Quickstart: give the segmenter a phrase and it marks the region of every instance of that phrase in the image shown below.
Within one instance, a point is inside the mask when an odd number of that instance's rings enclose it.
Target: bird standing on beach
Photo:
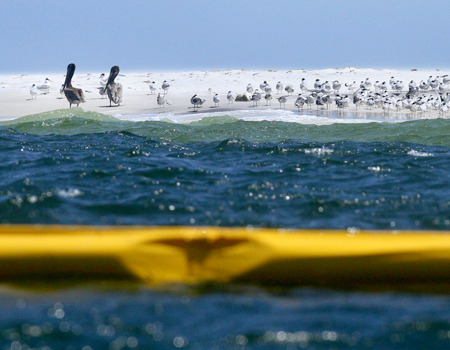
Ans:
[[[254,93],[253,92],[253,88],[251,83],[249,83],[246,88],[246,91],[250,94]]]
[[[157,99],[157,103],[160,107],[164,107],[164,105],[166,102],[164,96],[161,96],[160,92],[159,94],[158,92]]]
[[[99,76],[100,82],[100,86],[104,88],[106,85],[108,79],[107,78],[105,74],[106,73],[101,73],[100,78]]]
[[[107,82],[105,86],[105,89],[109,98],[110,102],[110,107],[112,102],[113,102],[119,106],[122,101],[122,86],[120,83],[116,83],[115,80],[119,73],[120,69],[118,66],[113,66],[111,69],[109,77]]]
[[[206,100],[199,97],[195,94],[195,95],[191,97],[191,103],[194,107],[194,112],[197,111],[198,111],[198,109],[205,101]]]
[[[231,105],[234,101],[234,97],[231,91],[229,91],[227,95],[227,99],[229,104],[231,103]]]
[[[252,95],[251,99],[253,102],[253,106],[257,106],[259,102],[261,99],[261,94],[258,90],[257,88],[254,93]]]
[[[282,104],[285,109],[285,104],[287,100],[287,97],[285,96],[282,96],[278,97],[278,102],[280,103],[280,108],[283,108],[281,106],[282,106]]]
[[[30,94],[33,100],[34,99],[35,99],[38,92],[35,84],[33,84],[30,89]]]
[[[157,89],[154,81],[149,84],[150,94],[155,94],[156,89]]]
[[[213,96],[213,102],[215,103],[215,107],[219,107],[220,102],[220,98],[217,93]]]
[[[294,89],[292,85],[290,84],[286,86],[285,89],[285,91],[289,94],[287,95],[292,95],[292,94],[294,91]]]
[[[83,90],[78,88],[73,87],[71,82],[76,66],[72,63],[68,65],[67,70],[66,78],[64,84],[63,83],[64,88],[63,90],[66,97],[69,103],[70,109],[72,104],[76,104],[78,108],[80,103],[84,103],[85,102],[85,98]]]
[[[271,93],[267,93],[265,94],[266,106],[271,105],[272,95]]]
[[[277,94],[278,94],[282,93],[283,89],[283,83],[282,85],[281,81],[278,81],[277,85],[276,83]]]
[[[170,88],[170,84],[165,80],[164,80],[161,87],[163,89],[164,93],[164,95],[168,93],[168,89]]]
[[[46,78],[44,84],[40,85],[36,87],[39,92],[43,94],[48,94],[51,86],[50,85],[51,80],[48,78]]]

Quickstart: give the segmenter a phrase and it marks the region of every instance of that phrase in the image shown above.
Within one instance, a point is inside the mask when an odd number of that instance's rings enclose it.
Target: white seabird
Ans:
[[[33,84],[30,89],[30,94],[33,100],[34,99],[35,99],[38,92],[35,84]]]
[[[158,92],[157,99],[157,104],[161,107],[159,108],[164,107],[164,105],[166,102],[164,96],[163,96],[159,93]]]
[[[227,95],[227,99],[229,104],[231,103],[231,105],[234,101],[234,97],[231,91],[229,91]]]
[[[170,84],[165,80],[164,80],[161,87],[163,90],[165,95],[166,94],[168,93],[168,88],[169,90]]]
[[[155,94],[156,89],[157,89],[154,81],[149,84],[150,94]]]
[[[217,93],[213,96],[213,102],[215,103],[215,107],[219,107],[220,102],[220,98]]]
[[[49,93],[49,92],[51,85],[48,83],[53,82],[48,78],[46,78],[44,84],[40,85],[39,85],[36,87],[37,89],[40,93],[45,94]]]
[[[278,102],[280,103],[280,108],[283,108],[281,106],[282,106],[282,104],[285,109],[285,104],[287,100],[287,97],[285,96],[282,96],[278,97]]]
[[[277,81],[279,82],[276,85],[277,94],[278,94],[282,93],[283,89],[283,83],[282,85],[281,81]]]
[[[195,94],[195,95],[191,97],[191,103],[194,107],[194,112],[197,111],[198,111],[198,109],[205,101],[206,100],[199,97]]]
[[[251,83],[249,83],[246,88],[247,92],[250,94],[254,93],[253,92],[253,88]]]

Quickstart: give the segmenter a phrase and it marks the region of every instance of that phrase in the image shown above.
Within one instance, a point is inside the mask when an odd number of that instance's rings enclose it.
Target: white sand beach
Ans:
[[[391,116],[398,114],[410,118],[421,118],[450,117],[449,98],[450,86],[446,70],[434,69],[423,70],[419,69],[402,70],[388,69],[367,69],[347,67],[316,70],[219,70],[164,72],[132,72],[123,67],[116,81],[123,85],[123,100],[120,106],[110,106],[108,97],[99,95],[101,73],[109,74],[109,69],[102,72],[90,72],[76,71],[72,81],[73,86],[84,90],[86,102],[79,105],[83,110],[118,116],[134,114],[148,115],[163,114],[181,114],[196,113],[189,99],[195,94],[206,100],[198,112],[230,112],[240,110],[254,111],[268,109],[272,110],[283,109],[298,112],[299,108],[294,105],[299,93],[306,96],[316,91],[319,96],[329,95],[332,101],[329,105],[304,105],[300,112],[319,115],[331,111],[337,111],[336,98],[348,95],[350,101],[347,106],[338,109],[340,113],[351,113],[362,116],[372,113]],[[69,103],[60,90],[65,78],[65,68],[59,74],[0,74],[0,120],[12,119],[23,116],[59,109],[69,108]],[[257,107],[254,101],[238,102],[229,103],[226,96],[230,90],[235,98],[238,94],[250,96],[245,87],[249,84],[263,93]],[[48,93],[39,92],[33,97],[29,92],[33,84],[42,85],[46,78],[50,79]],[[353,103],[353,96],[367,78],[370,83],[362,94],[362,101],[358,106]],[[413,80],[417,86],[417,92],[413,99],[406,101],[405,95],[408,91],[408,85]],[[265,93],[259,85],[265,81],[270,85],[272,98],[269,102],[264,99]],[[325,82],[331,84],[337,80],[341,85],[340,90],[326,89]],[[164,95],[167,102],[161,107],[157,102],[157,94]],[[161,85],[165,80],[171,85],[165,95]],[[282,106],[277,99],[281,96],[286,96],[288,101]],[[308,85],[307,90],[300,91],[302,80]],[[322,88],[314,89],[314,83],[318,78]],[[148,85],[153,82],[157,89],[152,93]],[[284,88],[291,84],[293,91],[290,95]],[[386,86],[384,90],[374,86],[384,82]],[[215,94],[220,98],[219,105],[212,100]],[[282,91],[277,91],[276,86],[279,81],[283,86]],[[426,89],[419,88],[421,81],[429,85]],[[401,89],[395,90],[393,82],[399,83]],[[400,107],[396,101],[404,100]],[[414,103],[414,107],[408,107],[407,103]],[[354,90],[349,86],[354,83]],[[381,101],[373,102],[378,97]],[[389,104],[384,99],[389,98]]]

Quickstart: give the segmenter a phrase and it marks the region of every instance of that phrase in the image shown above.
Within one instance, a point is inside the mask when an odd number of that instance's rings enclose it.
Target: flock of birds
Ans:
[[[450,96],[449,92],[450,79],[448,75],[434,77],[430,76],[427,80],[423,80],[418,84],[411,79],[406,89],[404,82],[391,76],[389,82],[371,81],[368,77],[357,85],[355,81],[343,84],[336,80],[332,82],[315,80],[312,87],[308,86],[305,78],[302,79],[299,87],[300,91],[296,97],[293,104],[299,110],[306,108],[328,109],[334,104],[339,110],[353,107],[357,110],[364,107],[368,109],[380,108],[385,112],[405,110],[412,112],[423,112],[436,109],[440,113],[447,113],[450,109]],[[265,80],[255,90],[250,82],[246,87],[246,93],[235,96],[232,91],[228,91],[226,98],[229,105],[235,101],[251,101],[254,107],[258,106],[263,98],[266,102],[266,106],[270,106],[274,96],[272,86]],[[112,66],[108,79],[103,72],[100,76],[99,94],[108,96],[111,104],[121,105],[122,99],[122,84],[114,82],[120,71],[119,66]],[[83,90],[72,86],[71,81],[75,71],[75,64],[71,63],[68,67],[65,81],[59,92],[67,98],[70,108],[73,103],[77,106],[85,101]],[[286,108],[287,101],[294,99],[293,94],[295,90],[292,84],[284,85],[280,80],[275,84],[276,98],[281,108]],[[172,102],[166,98],[171,85],[165,79],[161,85],[162,92],[158,93],[156,97],[157,104],[161,107]],[[44,84],[40,85],[33,84],[29,91],[33,99],[40,93],[45,94],[49,92],[51,79],[46,78]],[[198,110],[207,100],[195,94],[190,99],[194,112]],[[216,93],[212,97],[215,107],[220,107],[221,97]],[[158,87],[154,81],[149,84],[150,94],[155,95]],[[340,92],[343,86],[347,91],[346,95]],[[210,95],[213,90],[209,89]]]
[[[371,81],[369,77],[357,84],[355,81],[343,84],[336,80],[332,82],[316,80],[310,89],[304,77],[299,85],[300,91],[294,101],[294,106],[301,110],[305,108],[329,109],[332,104],[342,110],[353,106],[357,110],[364,107],[369,110],[380,108],[385,112],[405,110],[412,112],[425,112],[431,110],[436,110],[443,114],[450,110],[450,96],[449,91],[450,79],[448,75],[434,77],[430,76],[427,80],[423,80],[418,84],[411,79],[406,89],[403,81],[391,77],[389,82]],[[246,88],[246,94],[242,94],[235,97],[232,91],[228,91],[226,98],[229,104],[236,100],[243,101],[252,101],[254,107],[258,106],[263,98],[266,102],[266,106],[270,106],[274,96],[272,87],[267,81],[263,81],[256,90],[250,82]],[[275,84],[276,98],[281,108],[286,108],[286,104],[295,91],[293,84],[284,85],[280,80]],[[195,112],[205,103],[206,99],[195,94],[190,101]],[[157,99],[158,105],[162,107],[168,102],[165,98],[169,85],[165,80],[163,84],[164,95],[158,94]],[[221,99],[217,93],[212,96],[215,108],[220,105]],[[152,95],[157,90],[157,85],[153,82],[149,86]],[[346,95],[340,92],[343,86],[347,91]]]

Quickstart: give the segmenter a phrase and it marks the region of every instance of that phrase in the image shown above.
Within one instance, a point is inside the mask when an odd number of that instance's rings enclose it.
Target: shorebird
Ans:
[[[306,79],[304,78],[302,78],[302,80],[300,84],[300,90],[304,92],[306,92],[308,89],[307,82],[306,84]]]
[[[256,89],[251,98],[251,99],[253,102],[253,106],[257,106],[259,101],[261,100],[261,93],[257,90],[259,89]]]
[[[333,89],[335,94],[338,94],[341,87],[341,83],[339,81],[335,80],[334,82],[333,80],[332,87]]]
[[[234,101],[234,97],[231,91],[229,91],[227,95],[227,99],[229,104],[231,103],[231,105]]]
[[[319,91],[321,87],[322,83],[321,85],[320,79],[316,79],[314,83],[314,89],[317,91]]]
[[[278,94],[282,93],[283,89],[283,83],[282,85],[281,81],[277,81],[279,82],[276,85],[277,94]]]
[[[266,106],[271,105],[272,95],[271,93],[267,93],[265,94]]]
[[[46,78],[44,84],[40,85],[39,85],[36,87],[37,89],[41,94],[45,94],[49,93],[50,87],[51,87],[49,83],[52,82],[49,78]]]
[[[191,97],[191,103],[194,107],[194,112],[197,111],[198,111],[198,109],[205,101],[206,100],[199,97],[195,94],[195,95]]]
[[[285,104],[287,100],[287,97],[285,96],[282,96],[278,97],[278,102],[280,103],[280,108],[283,108],[281,106],[282,106],[282,104],[285,109]]]
[[[35,84],[33,84],[30,89],[30,94],[33,100],[34,99],[35,99],[38,92]]]
[[[268,84],[267,84],[264,89],[264,92],[268,94],[271,94],[272,90],[271,86]]]
[[[215,107],[219,107],[220,102],[220,98],[217,93],[213,96],[213,102],[215,103]]]
[[[157,99],[157,104],[161,107],[159,108],[164,107],[164,105],[166,102],[164,96],[161,96],[160,92],[159,94],[158,92]]]
[[[156,89],[157,89],[154,81],[149,84],[150,94],[155,94]]]
[[[300,94],[299,94],[294,104],[298,109],[298,110],[303,109],[303,105],[306,103],[306,99]]]
[[[254,93],[252,92],[254,91],[251,83],[249,83],[246,88],[246,91],[250,94]]]
[[[108,79],[107,78],[105,74],[106,73],[101,73],[100,78],[99,76],[100,81],[100,85],[103,89],[105,87]]]
[[[105,86],[105,89],[109,98],[110,102],[110,107],[112,102],[113,102],[119,106],[122,101],[122,86],[120,83],[116,83],[115,80],[119,73],[120,69],[118,66],[113,66],[111,69],[109,77],[107,82]]]
[[[170,84],[165,80],[164,80],[161,87],[162,87],[162,88],[164,92],[164,94],[167,94],[168,92],[168,88],[169,90]]]
[[[295,91],[294,90],[293,86],[289,84],[289,86],[288,84],[285,88],[285,90],[288,94],[289,95],[293,95],[291,94]]]
[[[355,90],[356,86],[356,82],[354,80],[353,82],[349,84],[345,83],[345,85],[350,92],[353,92],[351,91]]]
[[[264,82],[259,85],[261,86],[259,86],[262,91],[264,91],[266,86],[269,84],[265,81]]]
[[[73,87],[71,81],[74,74],[76,68],[75,64],[71,63],[72,64],[69,64],[67,68],[67,72],[64,84],[63,83],[64,88],[63,90],[66,97],[69,103],[70,109],[72,104],[76,104],[78,108],[80,103],[84,103],[85,101],[84,93],[82,89],[76,88]]]

